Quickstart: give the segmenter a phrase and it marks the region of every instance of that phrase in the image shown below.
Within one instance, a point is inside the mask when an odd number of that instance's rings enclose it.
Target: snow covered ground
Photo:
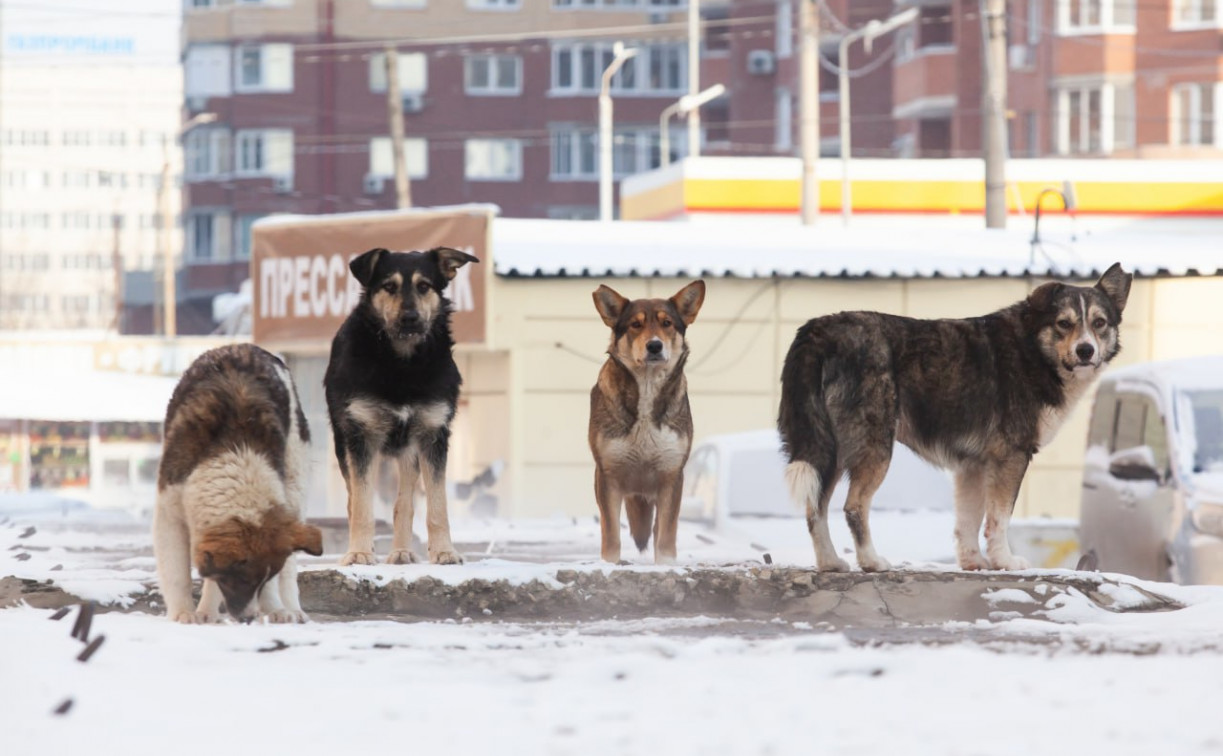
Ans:
[[[1187,605],[1176,612],[1110,613],[1075,592],[1035,599],[1021,591],[995,591],[989,598],[1000,614],[977,623],[945,623],[940,629],[974,639],[953,645],[871,643],[802,622],[728,621],[720,616],[578,623],[322,621],[302,626],[179,626],[149,614],[111,612],[94,616],[90,636],[106,638],[86,663],[75,659],[85,645],[70,636],[77,610],[54,622],[50,610],[22,607],[0,610],[0,741],[2,753],[255,753],[332,754],[361,751],[556,754],[1014,754],[1057,753],[1190,754],[1223,752],[1223,731],[1216,718],[1223,682],[1223,588],[1140,584]],[[0,574],[54,581],[83,595],[122,603],[141,593],[154,565],[142,527],[63,527],[51,522],[24,522],[0,524]],[[593,523],[563,520],[528,523],[456,523],[454,534],[473,562],[463,567],[370,567],[370,574],[523,580],[555,574],[557,568],[606,569],[589,558],[598,538]],[[950,546],[950,532],[919,520],[875,520],[881,550],[896,562],[922,563]],[[682,528],[681,562],[686,565],[760,559],[755,546]],[[779,531],[767,545],[779,563],[811,564],[796,543]],[[1014,617],[1006,609],[1035,600],[1043,603],[1038,616]],[[1138,593],[1125,586],[1112,590],[1123,605]]]

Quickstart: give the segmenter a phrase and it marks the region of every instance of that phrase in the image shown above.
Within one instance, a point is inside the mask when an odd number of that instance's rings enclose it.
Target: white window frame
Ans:
[[[466,0],[466,8],[479,11],[512,12],[521,10],[522,6],[522,0]]]
[[[425,8],[427,5],[427,0],[370,0],[370,3],[373,7],[399,9],[405,8],[414,9]]]
[[[1175,146],[1223,146],[1223,104],[1219,101],[1223,93],[1223,82],[1186,82],[1172,86],[1169,91],[1169,144]],[[1189,136],[1187,141],[1181,139],[1182,123],[1187,115],[1181,112],[1181,94],[1187,94],[1189,102]],[[1203,129],[1206,114],[1202,107],[1203,93],[1208,87],[1212,96],[1211,111],[1209,115],[1211,122],[1209,132]]]
[[[464,176],[467,181],[494,182],[516,182],[522,180],[523,172],[523,145],[522,140],[509,138],[474,138],[465,140],[464,145]],[[472,174],[473,151],[482,148],[486,145],[490,147],[494,145],[509,147],[512,158],[512,171],[502,174]]]
[[[193,129],[183,137],[184,161],[184,178],[188,181],[207,180],[228,175],[233,170],[232,132],[226,127],[205,127]]]
[[[231,216],[227,210],[212,208],[201,208],[190,211],[184,218],[184,250],[186,259],[195,263],[225,263],[231,261],[232,253],[232,232],[230,220]],[[209,228],[208,234],[210,242],[209,254],[202,255],[196,244],[199,224],[203,218],[208,218]]]
[[[1134,86],[1132,82],[1096,82],[1087,83],[1064,83],[1054,90],[1055,106],[1053,142],[1057,155],[1109,155],[1121,149],[1129,149],[1135,145],[1136,129],[1133,123],[1124,124],[1122,129],[1117,128],[1119,118],[1133,119],[1135,115]],[[1092,133],[1090,128],[1091,118],[1090,100],[1093,92],[1098,93],[1099,101],[1099,149],[1091,150]],[[1079,145],[1070,145],[1071,121],[1079,118]],[[1078,93],[1078,113],[1072,115],[1069,111],[1072,93]]]
[[[233,175],[240,177],[291,177],[294,173],[294,135],[291,129],[251,129],[235,131],[233,141]],[[258,150],[260,165],[253,166],[248,163],[253,150]],[[277,159],[283,163],[280,167],[276,166]]]
[[[389,135],[370,139],[368,176],[388,179],[392,179],[394,175],[393,157],[391,153],[392,144]],[[428,175],[428,158],[429,148],[427,139],[419,137],[409,137],[404,139],[405,160],[408,179],[426,179]]]
[[[254,6],[277,7],[292,7],[294,0],[235,0],[235,4],[241,6]]]
[[[183,8],[187,12],[211,10],[218,6],[218,0],[183,0]]]
[[[1137,8],[1141,0],[1057,0],[1057,36],[1078,36],[1108,34],[1136,33],[1136,20]],[[1081,11],[1090,4],[1098,5],[1098,21],[1093,24],[1079,24],[1074,21],[1076,9]],[[1116,22],[1118,4],[1129,7],[1135,19],[1129,22]]]
[[[612,80],[610,90],[614,92],[647,97],[675,97],[687,93],[687,43],[669,43],[653,45],[636,44],[639,53],[626,61]],[[582,42],[564,41],[553,44],[551,49],[550,96],[597,95],[601,88],[602,74],[612,56],[613,42]],[[665,56],[659,65],[667,66],[666,57],[673,57],[678,67],[678,80],[674,86],[651,87],[649,75],[655,56]],[[570,85],[562,86],[559,80],[559,59],[562,53],[568,53],[571,61]],[[586,76],[584,59],[589,59],[594,67],[593,76]],[[591,86],[582,85],[583,78],[591,80]]]
[[[1203,0],[1173,0],[1170,4],[1170,17],[1169,28],[1174,31],[1184,31],[1223,28],[1223,9],[1220,5],[1219,0],[1215,0],[1213,18],[1203,18]]]
[[[399,51],[398,58],[400,92],[406,94],[425,94],[428,90],[428,55],[424,53]],[[377,93],[385,93],[387,87],[385,53],[375,53],[369,56],[369,73],[368,77],[370,92]],[[416,87],[412,81],[415,67],[419,72],[420,84]]]
[[[582,181],[598,181],[598,144],[597,129],[585,125],[567,124],[555,124],[550,127],[550,161],[549,180],[555,182]],[[653,160],[655,149],[661,149],[658,126],[627,126],[615,128],[613,136],[613,177],[621,178],[650,170],[656,166]],[[681,123],[671,123],[670,128],[670,146],[675,155],[672,161],[681,159],[688,154],[686,127]],[[587,144],[591,151],[592,162],[588,171],[582,171],[582,151]],[[631,155],[631,165],[625,165],[626,155]],[[565,166],[557,165],[562,158],[565,162]]]
[[[294,88],[294,67],[295,61],[293,44],[283,43],[268,43],[251,45],[235,45],[233,52],[233,69],[234,91],[238,93],[285,93],[292,92]],[[258,50],[260,57],[260,66],[259,81],[255,83],[244,82],[243,54],[252,50]],[[274,61],[286,61],[284,70],[278,72],[269,72],[268,58]]]
[[[523,64],[521,56],[512,54],[474,54],[465,56],[464,63],[464,93],[470,96],[515,96],[521,94],[523,89]],[[514,67],[514,87],[500,87],[495,84],[498,63],[507,59],[512,60]],[[474,65],[477,61],[484,61],[488,64],[489,82],[487,86],[473,86],[471,79]]]

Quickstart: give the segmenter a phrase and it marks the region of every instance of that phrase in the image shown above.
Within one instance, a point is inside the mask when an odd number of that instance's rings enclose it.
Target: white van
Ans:
[[[1110,371],[1101,380],[1092,411],[1082,485],[1080,538],[1083,554],[1094,552],[1099,570],[1124,573],[1147,579],[1191,584],[1204,583],[1223,584],[1223,355],[1141,364]]]

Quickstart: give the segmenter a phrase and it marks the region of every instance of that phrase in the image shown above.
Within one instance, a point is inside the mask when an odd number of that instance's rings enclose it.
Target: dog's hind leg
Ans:
[[[954,534],[956,543],[958,565],[965,570],[990,569],[990,564],[980,550],[980,532],[985,510],[985,479],[983,469],[979,466],[974,465],[961,468],[955,473],[955,491],[954,496],[956,517]]]
[[[641,495],[632,495],[624,497],[624,505],[630,533],[639,551],[644,552],[649,542],[652,532],[657,526],[654,520],[654,509],[653,502]]]
[[[682,473],[676,473],[664,482],[658,493],[655,532],[655,563],[660,564],[675,564],[677,553],[677,530],[680,505],[682,494]]]
[[[1029,463],[1028,456],[1017,454],[991,466],[985,475],[985,533],[988,556],[993,568],[1003,570],[1020,570],[1029,568],[1028,561],[1011,553],[1008,537],[1008,527],[1020,486]]]
[[[844,510],[847,522],[855,542],[858,563],[865,572],[874,572],[891,570],[889,562],[878,555],[874,547],[869,528],[869,511],[873,496],[883,482],[890,463],[891,441],[880,453],[868,452],[864,458],[855,461],[849,472],[849,489]]]
[[[348,550],[338,563],[342,566],[357,564],[370,565],[377,564],[374,552],[374,535],[375,525],[372,502],[377,468],[377,456],[365,451],[363,445],[354,450],[351,446],[347,452],[345,481],[348,493],[349,543]]]
[[[387,559],[387,564],[408,564],[418,561],[411,550],[414,513],[414,499],[420,475],[420,471],[416,453],[412,446],[401,451],[398,460],[399,477],[397,498],[394,504],[393,519],[393,534],[391,551]]]
[[[436,564],[463,564],[463,557],[454,549],[449,529],[445,480],[449,433],[448,428],[443,427],[438,429],[433,438],[422,441],[423,448],[419,458],[426,494],[426,521],[428,542],[427,547],[430,562]]]
[[[846,572],[850,570],[849,564],[837,555],[829,531],[827,513],[830,500],[836,483],[840,476],[840,471],[834,468],[827,471],[826,485],[825,479],[810,463],[803,461],[793,461],[786,467],[786,478],[792,498],[805,508],[808,530],[811,536],[816,557],[818,571]]]
[[[596,465],[595,480],[595,494],[599,511],[601,534],[601,558],[605,561],[619,564],[621,547],[620,536],[620,515],[622,496],[612,478]]]

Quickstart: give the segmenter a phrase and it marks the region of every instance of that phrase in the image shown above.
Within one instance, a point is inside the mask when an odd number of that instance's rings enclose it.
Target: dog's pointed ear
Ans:
[[[1057,282],[1049,282],[1038,287],[1029,294],[1027,301],[1030,307],[1034,310],[1040,312],[1046,312],[1052,307],[1053,299],[1064,289],[1064,284]]]
[[[698,280],[687,285],[674,295],[670,300],[675,306],[686,326],[693,323],[703,303],[705,295],[705,284],[703,280]]]
[[[313,556],[321,556],[323,552],[322,538],[321,531],[316,527],[297,522],[291,526],[290,534],[293,551],[303,551]]]
[[[439,247],[429,250],[440,269],[448,280],[453,280],[459,268],[468,263],[479,262],[478,258],[465,252],[447,247]]]
[[[595,306],[607,326],[614,328],[625,308],[626,308],[630,301],[606,285],[601,285],[592,295]]]
[[[1127,302],[1133,278],[1132,274],[1125,273],[1119,262],[1113,264],[1102,276],[1096,285],[1115,305],[1119,312],[1123,311]]]
[[[375,269],[380,259],[388,250],[381,248],[374,248],[353,259],[349,264],[350,270],[355,278],[365,287],[370,284]]]

